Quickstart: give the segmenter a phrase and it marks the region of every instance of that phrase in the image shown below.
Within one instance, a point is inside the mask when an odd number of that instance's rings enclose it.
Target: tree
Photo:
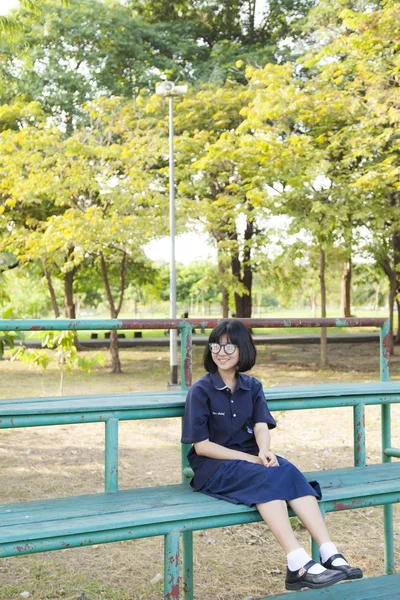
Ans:
[[[259,221],[264,213],[261,200],[262,194],[260,187],[263,182],[259,176],[259,157],[253,148],[251,135],[241,135],[239,128],[242,121],[241,110],[248,102],[252,92],[240,84],[227,83],[224,87],[204,86],[202,90],[187,97],[177,105],[176,129],[179,136],[177,143],[177,173],[181,207],[192,219],[201,223],[217,245],[219,276],[221,284],[223,316],[228,316],[230,290],[234,298],[236,316],[251,317],[253,271],[257,263],[257,250],[264,237]]]
[[[100,270],[112,318],[117,318],[121,308],[125,289],[129,283],[127,276],[135,274],[139,281],[148,281],[152,271],[140,248],[152,238],[165,233],[164,219],[167,209],[162,177],[157,174],[164,161],[164,139],[153,131],[157,122],[146,113],[146,106],[140,99],[136,102],[127,102],[119,98],[99,100],[87,107],[89,126],[64,139],[57,128],[52,131],[41,127],[32,128],[26,127],[19,132],[8,132],[4,139],[5,149],[0,167],[8,226],[7,236],[3,240],[3,244],[13,249],[23,262],[46,258],[47,264],[58,265],[63,275],[68,318],[74,318],[73,283],[77,270],[90,258]],[[112,370],[117,373],[121,370],[118,356],[117,335],[114,331],[111,336]],[[24,216],[23,220],[15,220],[20,208]],[[115,286],[115,269],[119,272],[119,284]],[[25,174],[16,178],[15,173]]]
[[[153,23],[189,22],[197,31],[197,35],[209,48],[213,48],[221,41],[234,43],[242,47],[242,52],[264,46],[265,50],[272,56],[278,41],[283,40],[294,31],[299,32],[299,27],[308,11],[316,3],[311,0],[272,0],[260,2],[253,0],[177,0],[170,1],[166,0],[132,0],[130,4],[136,13]]]
[[[11,16],[0,15],[0,36],[5,37],[7,40],[12,41],[21,34],[22,28],[20,20],[12,14]],[[37,18],[41,10],[42,0],[19,0],[21,6],[33,17]],[[70,0],[56,0],[67,6]]]
[[[359,108],[358,103],[345,94],[338,91],[316,73],[313,77],[293,68],[293,65],[269,65],[261,70],[247,69],[251,81],[257,82],[257,90],[251,104],[242,111],[248,116],[241,128],[257,132],[253,143],[262,157],[260,175],[270,182],[265,202],[272,214],[291,216],[291,233],[304,231],[319,249],[320,261],[319,271],[321,303],[321,316],[326,317],[326,253],[340,240],[345,250],[345,259],[349,261],[356,227],[360,219],[359,211],[362,200],[360,193],[350,193],[348,167],[341,162],[341,158],[349,143],[345,136],[339,137],[337,133],[342,131],[356,120]],[[322,329],[321,340],[321,365],[327,365],[326,330]]]
[[[17,96],[22,96],[27,100],[38,100],[47,114],[66,129],[69,134],[87,114],[83,110],[84,103],[104,95],[122,96],[130,99],[142,92],[153,93],[161,72],[171,78],[190,78],[194,62],[203,60],[204,50],[194,39],[188,39],[176,28],[170,28],[167,35],[161,26],[148,24],[138,17],[133,18],[131,9],[117,1],[106,2],[85,0],[71,0],[66,7],[50,1],[40,3],[41,11],[34,15],[22,8],[17,15],[25,34],[11,48],[4,42],[1,54],[1,70],[4,83],[2,90],[3,102],[9,102]]]
[[[390,318],[393,327],[393,305],[396,300],[400,283],[400,198],[398,176],[400,166],[399,159],[399,143],[397,130],[400,119],[398,62],[399,58],[399,48],[397,42],[400,32],[399,20],[400,10],[398,3],[391,0],[376,2],[374,11],[364,13],[346,8],[335,17],[339,26],[333,40],[312,56],[307,64],[314,69],[340,93],[354,99],[361,109],[354,123],[348,125],[344,133],[352,141],[347,146],[341,162],[349,168],[354,165],[349,175],[349,185],[355,194],[362,192],[364,221],[370,230],[374,242],[369,246],[377,262],[388,278],[390,286]],[[399,330],[396,338],[400,341]]]
[[[199,302],[201,303],[203,315],[206,313],[205,303],[217,302],[221,300],[221,295],[220,286],[218,280],[218,269],[215,265],[202,261],[196,261],[186,265],[178,265],[177,272],[177,300],[186,308],[189,315],[193,313],[196,306],[197,312]]]

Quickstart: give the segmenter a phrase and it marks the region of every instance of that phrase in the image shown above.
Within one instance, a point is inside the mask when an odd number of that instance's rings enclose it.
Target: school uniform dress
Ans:
[[[254,434],[255,423],[267,423],[270,429],[275,428],[276,423],[267,406],[261,383],[253,377],[243,374],[239,374],[237,386],[233,393],[224,383],[218,372],[211,374],[207,374],[193,384],[187,395],[182,436],[182,442],[192,444],[206,440],[222,445],[228,448],[257,456],[259,451]],[[284,458],[277,456],[279,467],[267,467],[242,460],[220,460],[197,455],[193,445],[188,454],[189,463],[195,473],[190,485],[197,491],[237,504],[242,503],[249,506],[278,499],[288,501],[299,497],[311,495],[321,499],[321,492],[318,482],[308,482],[303,475],[294,465]]]

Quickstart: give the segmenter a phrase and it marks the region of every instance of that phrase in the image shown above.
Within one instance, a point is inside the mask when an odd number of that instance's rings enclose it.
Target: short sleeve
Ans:
[[[209,439],[209,433],[208,422],[210,414],[208,396],[205,390],[199,385],[195,383],[190,389],[186,398],[184,419],[181,443],[195,443]]]
[[[269,428],[272,429],[276,427],[276,422],[269,410],[267,404],[262,387],[261,383],[257,382],[259,385],[255,391],[256,396],[253,405],[253,414],[252,419],[254,424],[261,422],[267,423]]]

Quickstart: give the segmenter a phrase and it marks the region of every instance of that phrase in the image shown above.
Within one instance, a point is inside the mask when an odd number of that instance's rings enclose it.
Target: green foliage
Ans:
[[[148,97],[160,76],[196,82],[184,98],[175,99],[177,206],[178,232],[200,223],[218,248],[218,272],[178,272],[178,298],[225,298],[229,289],[231,307],[251,296],[253,278],[259,273],[271,273],[281,300],[288,302],[303,280],[316,292],[316,257],[322,248],[334,264],[362,251],[372,257],[393,283],[400,273],[399,104],[399,2],[367,2],[363,0],[322,0],[308,13],[313,3],[306,0],[274,0],[259,4],[260,16],[256,21],[254,0],[193,1],[73,2],[66,6],[45,1],[34,16],[26,7],[17,13],[26,34],[15,53],[3,43],[0,66],[3,76],[0,111],[0,250],[13,253],[21,265],[41,260],[53,278],[75,277],[75,291],[93,306],[106,297],[112,314],[118,314],[126,288],[131,299],[157,297],[168,278],[157,274],[145,258],[142,250],[147,240],[167,234],[168,185],[167,102],[156,96]],[[274,256],[271,250],[275,243],[272,217],[289,217],[291,238],[284,256]],[[307,47],[296,64],[292,58]],[[220,282],[219,292],[211,285],[213,280]]]
[[[190,23],[198,38],[202,40],[208,47],[213,48],[221,41],[238,43],[244,51],[262,47],[275,46],[278,41],[283,39],[289,34],[297,31],[305,16],[314,4],[313,0],[271,0],[260,2],[256,0],[198,0],[194,2],[190,0],[131,0],[130,4],[136,13],[153,23],[162,23],[166,24],[181,21]]]
[[[19,17],[15,15],[15,11],[12,11],[12,16],[8,16],[0,15],[0,36],[5,38],[8,42],[12,44],[14,40],[22,35],[23,27]],[[19,0],[20,5],[31,17],[36,18],[41,14],[42,6],[45,0]],[[66,6],[69,4],[69,0],[54,0]]]
[[[244,110],[252,99],[252,90],[242,85],[228,82],[222,87],[208,85],[188,96],[177,105],[177,130],[182,132],[177,142],[177,176],[181,210],[195,222],[200,223],[218,246],[219,282],[234,295],[235,311],[238,316],[249,316],[251,302],[246,302],[245,297],[251,298],[251,278],[257,264],[256,253],[265,241],[265,234],[261,222],[269,215],[269,207],[264,203],[265,193],[265,179],[260,176],[260,154],[251,135],[241,131]]]
[[[161,72],[171,78],[191,78],[192,62],[202,61],[205,51],[190,34],[190,28],[176,24],[167,25],[167,33],[164,25],[151,24],[138,17],[134,18],[131,9],[118,1],[103,2],[96,0],[71,0],[66,7],[51,1],[41,2],[41,12],[33,18],[30,11],[20,10],[17,18],[25,33],[16,47],[10,49],[4,43],[2,76],[9,82],[3,94],[7,100],[16,95],[23,95],[25,99],[39,100],[47,114],[62,120],[69,133],[74,129],[78,118],[83,119],[87,116],[82,111],[82,105],[102,95],[131,97],[143,92],[153,93]]]
[[[64,274],[81,265],[89,256],[98,257],[103,254],[111,264],[127,253],[133,263],[144,263],[139,247],[167,230],[163,217],[167,210],[163,178],[157,172],[164,149],[164,139],[153,133],[154,119],[146,114],[140,103],[127,103],[121,99],[115,98],[110,100],[102,99],[86,107],[91,125],[64,140],[59,129],[47,129],[39,125],[27,126],[19,131],[6,131],[0,142],[2,153],[0,164],[1,181],[0,190],[5,199],[2,208],[3,218],[8,220],[9,226],[0,242],[4,250],[13,250],[22,263],[38,259],[45,260]],[[158,186],[154,186],[154,176],[160,180]]]
[[[3,276],[5,286],[8,292],[8,298],[3,296],[0,301],[0,305],[11,311],[15,315],[22,319],[27,318],[39,318],[49,314],[51,307],[51,303],[46,283],[39,270],[30,265],[29,267],[15,269],[5,272]]]
[[[42,347],[55,348],[55,354],[60,370],[70,374],[75,366],[89,373],[93,367],[97,365],[104,366],[104,356],[100,353],[96,353],[92,358],[87,358],[80,355],[75,346],[75,336],[73,331],[50,331],[43,334],[42,341]]]
[[[218,281],[218,270],[216,266],[202,261],[197,261],[185,266],[179,265],[177,269],[177,298],[178,302],[186,302],[189,306],[189,303],[194,301],[198,298],[206,302],[214,302],[218,301],[220,293],[220,287]]]
[[[12,19],[6,17],[3,24],[10,30],[16,27],[20,32],[14,31],[12,48],[3,40],[2,67],[4,84],[2,94],[5,102],[10,102],[13,97],[22,96],[28,100],[39,100],[47,114],[62,121],[69,134],[84,116],[82,104],[101,95],[115,95],[129,98],[143,92],[153,93],[155,84],[162,76],[178,81],[223,83],[228,79],[246,83],[244,71],[235,67],[238,60],[246,64],[263,66],[289,55],[291,44],[280,45],[280,41],[297,31],[314,0],[270,0],[262,6],[262,15],[256,15],[256,0],[203,0],[199,2],[185,1],[134,2],[73,0],[67,3],[48,0],[34,0],[29,6],[25,3]],[[34,5],[38,10],[32,12]]]
[[[21,361],[25,365],[29,364],[46,369],[49,364],[51,359],[48,354],[42,350],[27,350],[22,346],[12,350],[11,358],[12,362],[13,360]]]

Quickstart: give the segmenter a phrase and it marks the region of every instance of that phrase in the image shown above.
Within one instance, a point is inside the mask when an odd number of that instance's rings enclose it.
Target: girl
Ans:
[[[344,579],[362,578],[361,570],[350,566],[331,541],[317,502],[322,497],[318,482],[308,482],[298,469],[287,460],[274,454],[270,449],[270,430],[277,425],[268,409],[260,382],[254,378],[243,374],[255,365],[256,350],[248,329],[238,320],[222,321],[210,334],[208,346],[204,354],[204,367],[208,373],[192,385],[187,396],[183,429],[182,442],[194,444],[187,457],[195,475],[191,483],[195,490],[226,501],[255,506],[287,555],[286,590],[297,590],[304,587],[324,588]],[[287,504],[292,508],[319,546],[321,564],[314,562],[305,550],[299,544],[291,527],[288,515]]]

